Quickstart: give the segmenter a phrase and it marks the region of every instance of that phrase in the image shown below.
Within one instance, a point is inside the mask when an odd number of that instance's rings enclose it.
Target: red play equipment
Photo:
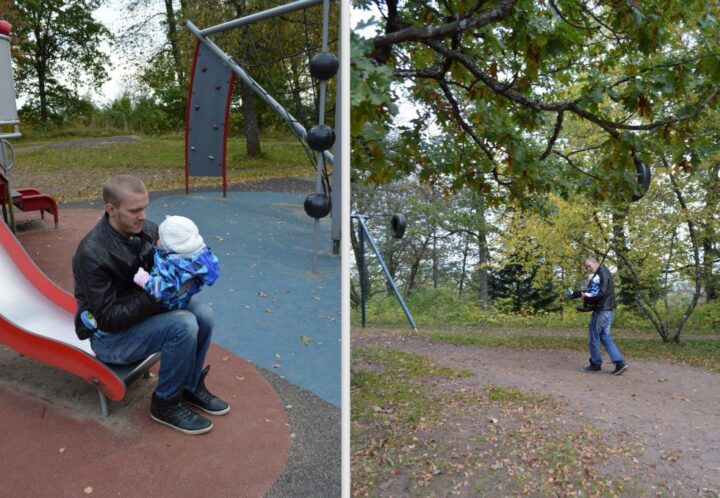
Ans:
[[[14,217],[12,213],[13,206],[23,211],[40,211],[41,219],[44,219],[44,213],[47,212],[53,215],[55,226],[57,229],[59,218],[58,206],[54,198],[47,194],[45,194],[36,189],[30,188],[10,189],[8,179],[0,171],[0,204],[2,204],[3,216],[12,226],[14,223]],[[8,195],[9,191],[10,197]]]
[[[149,367],[159,360],[159,353],[150,356],[143,361],[130,365],[107,365],[95,357],[88,340],[79,340],[75,333],[74,318],[76,302],[73,296],[59,287],[45,276],[24,250],[5,223],[0,222],[0,272],[4,292],[0,292],[0,342],[28,357],[72,373],[94,386],[99,392],[101,413],[107,417],[108,410],[106,397],[117,402],[124,398],[129,384],[141,375],[146,374]]]

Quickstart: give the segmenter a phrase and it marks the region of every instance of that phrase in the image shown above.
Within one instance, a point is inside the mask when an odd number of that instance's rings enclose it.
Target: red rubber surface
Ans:
[[[151,420],[149,416],[150,395],[157,379],[140,380],[129,388],[128,405],[110,402],[110,416],[105,420],[93,409],[84,411],[73,409],[74,392],[92,388],[73,378],[68,379],[67,395],[61,401],[52,395],[46,400],[20,382],[20,387],[0,377],[0,420],[3,424],[0,451],[3,490],[13,496],[94,496],[261,497],[269,490],[285,467],[290,443],[290,430],[283,405],[271,387],[250,363],[213,343],[207,356],[212,368],[207,383],[209,389],[230,403],[232,408],[227,415],[211,418],[215,425],[210,433],[197,436],[186,435]],[[19,238],[25,249],[48,277],[66,289],[72,289],[71,259],[80,240],[96,223],[103,211],[91,209],[63,209],[59,230],[52,230],[52,221],[46,220],[47,230],[22,233]],[[46,376],[48,383],[59,374],[53,369],[34,368],[31,360],[13,357],[13,361],[23,361],[32,376]],[[26,219],[24,212],[17,218]]]

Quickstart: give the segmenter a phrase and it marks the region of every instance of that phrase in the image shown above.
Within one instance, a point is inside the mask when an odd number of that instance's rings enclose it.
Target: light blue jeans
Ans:
[[[91,337],[91,347],[99,359],[107,363],[128,364],[143,360],[148,356],[157,352],[161,353],[158,385],[155,391],[156,395],[167,400],[183,388],[194,391],[197,386],[211,340],[214,322],[212,309],[206,304],[191,302],[187,309],[170,311],[153,316],[123,331],[115,333],[107,333]]]
[[[619,350],[615,344],[611,334],[611,324],[614,316],[613,311],[593,311],[591,317],[589,327],[589,343],[590,361],[592,364],[601,365],[602,361],[600,343],[604,347],[613,363],[624,361],[623,357]]]

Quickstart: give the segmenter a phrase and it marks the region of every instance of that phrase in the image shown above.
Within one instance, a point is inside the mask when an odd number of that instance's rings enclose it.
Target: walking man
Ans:
[[[605,265],[601,265],[592,257],[587,257],[584,263],[586,269],[598,275],[600,280],[598,293],[594,296],[588,292],[582,293],[586,303],[593,309],[589,325],[589,340],[588,344],[590,355],[589,365],[581,368],[582,372],[591,373],[600,372],[602,361],[600,343],[604,347],[615,367],[612,375],[622,375],[629,367],[613,340],[611,333],[611,325],[616,305],[616,301],[613,281],[611,273]]]

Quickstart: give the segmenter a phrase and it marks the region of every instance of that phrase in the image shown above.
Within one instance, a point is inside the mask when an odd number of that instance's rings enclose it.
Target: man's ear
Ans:
[[[105,211],[109,214],[107,215],[113,216],[115,212],[117,209],[117,207],[110,203],[107,203],[105,206]]]

